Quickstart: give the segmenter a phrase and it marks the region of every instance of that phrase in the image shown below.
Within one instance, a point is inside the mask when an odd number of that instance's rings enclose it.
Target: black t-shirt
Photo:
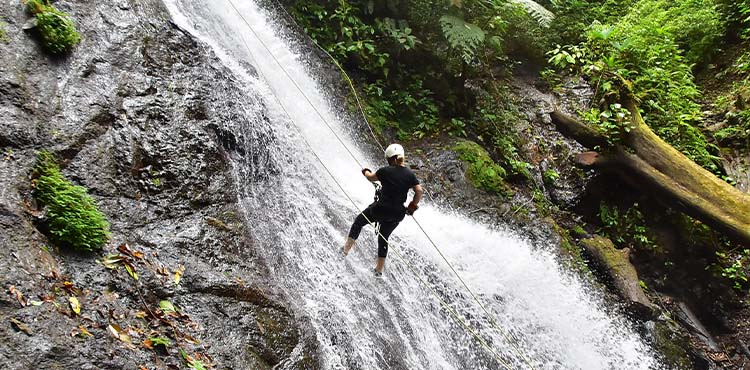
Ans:
[[[376,174],[382,185],[380,203],[391,205],[398,205],[402,206],[406,200],[409,189],[419,184],[419,181],[414,173],[408,168],[401,166],[387,166],[377,170]]]

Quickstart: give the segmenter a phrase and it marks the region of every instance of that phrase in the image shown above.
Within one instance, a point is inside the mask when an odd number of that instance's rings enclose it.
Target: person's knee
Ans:
[[[388,251],[388,247],[386,246],[382,247],[379,247],[378,252],[378,257],[385,258],[387,255]]]

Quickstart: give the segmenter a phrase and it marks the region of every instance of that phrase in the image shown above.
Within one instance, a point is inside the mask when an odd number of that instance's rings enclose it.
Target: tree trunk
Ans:
[[[636,270],[629,260],[630,250],[626,248],[620,250],[616,249],[611,240],[600,236],[595,237],[582,240],[581,245],[599,266],[602,271],[610,278],[615,289],[626,301],[629,309],[634,313],[647,320],[651,320],[658,309],[649,299],[643,291],[639,283],[640,281]]]
[[[627,103],[632,119],[632,129],[622,137],[622,143],[601,153],[589,152],[579,154],[575,161],[582,166],[615,172],[634,187],[653,195],[666,204],[675,208],[726,234],[737,242],[750,244],[750,195],[738,190],[695,163],[660,138],[645,124],[634,103]],[[607,137],[595,130],[555,110],[551,115],[552,120],[563,134],[574,139],[589,149],[606,148]]]

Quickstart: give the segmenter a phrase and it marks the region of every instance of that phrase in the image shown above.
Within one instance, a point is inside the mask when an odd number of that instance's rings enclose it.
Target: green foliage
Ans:
[[[75,25],[67,13],[58,10],[46,0],[28,0],[26,3],[28,11],[35,16],[36,22],[36,27],[39,31],[42,39],[42,43],[46,50],[53,54],[62,54],[67,52],[73,47],[79,43],[81,38],[76,29]]]
[[[505,170],[494,162],[487,151],[475,142],[466,140],[460,142],[452,148],[458,153],[460,159],[465,162],[468,166],[466,173],[468,179],[475,187],[494,194],[506,194],[509,190],[505,184],[503,179],[506,174]]]
[[[534,202],[537,214],[542,217],[549,216],[552,212],[553,208],[553,204],[547,199],[544,193],[541,188],[535,188],[532,194],[532,198]]]
[[[540,65],[544,63],[544,50],[550,49],[552,34],[547,26],[545,26],[546,22],[536,17],[528,12],[527,8],[511,3],[506,3],[503,7],[497,10],[501,15],[496,23],[497,24],[502,22],[506,24],[504,33],[502,28],[496,27],[493,30],[497,36],[493,36],[503,48],[495,48],[496,52],[495,59],[501,62],[506,62],[501,53],[505,53],[512,59],[526,60],[535,65]]]
[[[519,176],[526,179],[531,179],[530,170],[532,166],[521,158],[518,152],[518,137],[511,128],[521,120],[520,114],[507,89],[499,89],[494,87],[488,89],[496,93],[479,96],[470,126],[471,125],[478,136],[482,139],[486,136],[491,138],[491,146],[502,167],[506,170],[508,176]]]
[[[52,154],[46,151],[41,151],[38,155],[34,171],[35,196],[46,208],[46,215],[49,225],[50,239],[55,243],[70,246],[77,250],[88,251],[99,249],[109,240],[109,224],[104,216],[98,209],[84,187],[73,185],[63,176]]]
[[[571,231],[578,237],[582,237],[587,235],[588,234],[584,228],[580,225],[576,225]]]
[[[451,47],[459,52],[462,58],[467,64],[473,61],[479,48],[484,42],[485,38],[485,34],[483,30],[477,26],[467,22],[463,19],[454,15],[443,15],[440,19],[440,24],[444,35]]]
[[[292,9],[292,13],[308,35],[317,43],[323,47],[342,64],[355,64],[360,68],[376,75],[387,77],[389,70],[386,66],[391,56],[386,52],[382,51],[375,38],[379,35],[378,31],[373,25],[365,23],[362,19],[360,11],[354,7],[347,0],[339,0],[334,8],[330,9],[312,2],[299,2]]]
[[[638,284],[640,288],[644,291],[649,291],[649,287],[648,286],[643,280],[639,280]]]
[[[616,23],[638,0],[556,0],[552,2],[552,10],[555,14],[555,19],[550,26],[551,28],[550,33],[556,37],[554,41],[560,44],[576,44],[585,40],[585,31],[589,26],[595,22],[606,24]]]
[[[630,132],[632,128],[631,117],[631,113],[619,103],[609,104],[607,109],[602,111],[597,108],[592,108],[587,112],[582,112],[582,118],[589,123],[595,124],[599,131],[606,135],[610,145],[615,145],[619,143],[624,133]]]
[[[525,9],[529,16],[536,20],[536,22],[542,26],[546,27],[550,25],[555,16],[551,11],[547,9],[543,6],[536,2],[531,0],[516,0],[515,3],[519,5]]]
[[[380,0],[295,1],[291,8],[291,14],[307,33],[359,81],[363,94],[363,111],[378,133],[396,136],[401,139],[416,138],[442,133],[462,137],[472,135],[472,120],[470,116],[473,92],[466,88],[465,80],[483,75],[485,69],[497,63],[509,64],[504,50],[539,53],[535,43],[544,33],[540,25],[520,7],[501,1],[488,1],[470,0],[447,2]],[[526,30],[526,25],[536,27],[533,36]],[[515,28],[514,23],[522,24]]]
[[[734,143],[742,145],[746,145],[750,144],[750,52],[744,52],[727,71],[727,78],[736,78],[740,81],[735,81],[731,89],[727,93],[717,97],[715,104],[717,108],[726,111],[725,117],[726,125],[718,131],[714,133],[714,137],[721,143]]]
[[[652,249],[655,245],[651,238],[648,236],[648,232],[643,215],[640,210],[637,203],[623,212],[616,207],[607,205],[605,202],[600,203],[599,217],[602,223],[602,226],[599,231],[606,235],[619,246],[633,246],[640,249]]]
[[[728,280],[736,290],[743,290],[748,288],[748,277],[750,277],[750,249],[745,249],[738,253],[715,252],[720,264],[712,266],[720,275]]]
[[[746,40],[750,39],[750,12],[750,0],[716,0],[723,3],[725,16],[728,23],[728,32],[730,35],[737,36],[742,40]]]
[[[150,337],[149,339],[151,342],[153,346],[158,346],[160,345],[165,347],[165,348],[171,345],[171,341],[167,338],[161,337]]]
[[[543,179],[545,183],[550,184],[554,183],[559,177],[560,176],[558,172],[553,169],[547,169],[543,174]]]
[[[686,61],[690,65],[700,63],[702,59],[712,55],[725,30],[725,23],[716,0],[640,0],[617,25],[624,32],[634,31],[643,36],[636,36],[634,40],[639,42],[638,38],[645,37],[642,41],[655,40],[659,36],[673,40],[684,53]]]
[[[700,106],[697,102],[701,95],[694,81],[691,68],[693,63],[713,50],[714,43],[721,34],[722,24],[720,15],[715,4],[708,0],[639,0],[629,12],[611,25],[594,24],[587,30],[585,42],[577,45],[560,46],[551,52],[550,63],[561,72],[567,70],[587,76],[596,89],[595,101],[604,102],[588,115],[590,121],[598,121],[602,130],[611,134],[627,131],[627,125],[622,125],[619,118],[620,108],[613,110],[613,104],[622,104],[624,99],[632,97],[639,103],[645,122],[662,138],[699,164],[714,173],[720,173],[718,158],[713,154],[718,150],[708,143],[704,135],[698,128],[703,119]]]
[[[412,33],[412,29],[405,20],[397,21],[391,18],[385,18],[381,20],[377,18],[376,22],[377,28],[383,33],[391,38],[395,45],[404,50],[411,50],[418,44],[422,42]]]
[[[750,25],[750,0],[745,0],[743,1],[739,1],[735,2],[740,22],[744,27],[741,32],[741,35],[745,40],[750,39],[750,27],[746,26]]]
[[[460,136],[465,137],[466,135],[466,123],[460,119],[452,118],[450,121],[450,125],[448,130],[448,134],[451,136]]]
[[[180,347],[179,352],[180,354],[187,363],[188,364],[188,368],[196,370],[206,370],[206,366],[200,360],[189,355],[181,348]]]

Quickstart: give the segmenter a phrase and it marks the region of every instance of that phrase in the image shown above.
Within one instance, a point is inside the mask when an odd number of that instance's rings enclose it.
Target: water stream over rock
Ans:
[[[495,329],[411,219],[406,219],[396,231],[384,278],[374,279],[375,237],[371,229],[366,230],[350,257],[343,258],[340,249],[356,211],[371,202],[372,188],[360,174],[356,159],[373,168],[383,163],[379,156],[357,140],[346,113],[333,105],[270,16],[252,1],[236,2],[237,11],[229,1],[166,0],[175,22],[212,48],[223,63],[244,85],[250,95],[259,95],[263,101],[265,120],[253,120],[260,108],[251,104],[239,105],[228,95],[226,105],[238,114],[224,125],[236,141],[230,144],[247,152],[231,160],[246,222],[276,284],[285,292],[296,315],[307,318],[319,346],[321,367],[327,369],[498,369],[504,366],[443,308],[436,296],[448,303],[513,369],[529,368],[518,353],[523,353],[537,369],[656,369],[661,368],[650,348],[616,309],[611,309],[598,292],[557,264],[552,246],[533,244],[511,230],[486,226],[427,203],[415,215],[510,338]],[[341,184],[356,205],[348,200],[337,184]]]

